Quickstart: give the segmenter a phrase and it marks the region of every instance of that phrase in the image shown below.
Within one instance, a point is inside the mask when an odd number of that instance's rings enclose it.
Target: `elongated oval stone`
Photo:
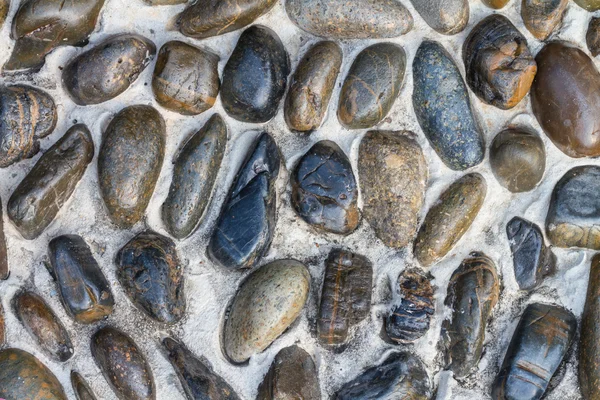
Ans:
[[[27,72],[37,72],[44,64],[46,55],[59,46],[84,46],[96,26],[101,8],[106,0],[80,0],[76,1],[52,0],[26,0],[21,3],[12,23],[11,37],[16,41],[10,58],[3,67],[4,72],[20,71]]]
[[[52,239],[49,244],[50,271],[58,286],[62,302],[68,314],[78,322],[87,324],[99,321],[112,313],[114,305],[114,298],[108,282],[94,258],[88,245],[79,235],[64,235]]]
[[[300,28],[314,35],[332,39],[368,39],[397,37],[410,31],[413,26],[413,19],[409,11],[398,0],[362,0],[358,2],[349,2],[345,0],[285,0],[285,9],[290,19]]]
[[[308,50],[298,65],[293,77],[285,102],[284,115],[288,127],[292,130],[302,132],[310,132],[320,127],[325,116],[341,66],[343,56],[341,48],[335,42],[325,41],[318,43]]]
[[[410,0],[417,11],[429,26],[438,32],[445,35],[454,35],[464,30],[469,20],[469,15],[470,9],[468,0]]]
[[[39,89],[24,85],[13,85],[0,88],[0,168],[4,168],[24,159],[32,157],[40,151],[39,139],[46,137],[52,133],[56,125],[58,117],[54,101],[50,95]]]
[[[10,270],[8,260],[8,256],[6,239],[4,231],[4,227],[2,207],[2,202],[0,199],[0,280],[7,280],[10,274]]]
[[[296,319],[300,314],[308,297],[310,282],[310,276],[306,267],[300,262],[293,260],[277,260],[260,268],[254,272],[242,283],[231,304],[229,314],[224,326],[223,339],[223,349],[227,358],[234,363],[244,363],[253,355],[261,352],[271,345]]]
[[[22,350],[14,348],[0,350],[0,397],[4,398],[8,400],[15,399],[58,400],[68,400],[60,383],[50,370],[36,358],[32,355]]]
[[[325,273],[317,322],[317,330],[318,338],[322,345],[334,346],[346,343],[351,329],[369,315],[371,306],[373,267],[369,260],[363,256],[339,249],[334,249],[330,253],[325,263]]]
[[[238,400],[240,399],[230,385],[214,372],[206,360],[198,358],[183,344],[169,337],[163,339],[162,344],[167,353],[167,356],[177,375],[181,383],[185,393],[190,400],[201,399]]]
[[[338,400],[358,400],[381,399],[385,398],[394,399],[428,400],[432,395],[431,384],[425,366],[420,359],[408,352],[391,353],[380,365],[368,369],[351,381],[345,384],[332,398]]]
[[[91,338],[91,353],[96,363],[113,390],[119,398],[130,400],[156,400],[156,393],[153,376],[146,359],[132,339],[124,333],[112,327],[104,327],[97,331]]]
[[[75,371],[71,371],[71,383],[77,400],[96,400],[96,396],[93,393],[88,384],[80,374]]]
[[[579,380],[581,387],[581,391],[585,400],[593,400],[600,397],[600,364],[598,360],[600,357],[600,328],[599,330],[600,319],[600,255],[596,254],[593,258],[591,264],[587,293],[584,309],[581,319],[581,329],[579,347]]]
[[[406,55],[403,49],[398,45],[390,43],[379,43],[366,48],[357,56],[352,65],[341,89],[338,110],[338,118],[341,124],[349,129],[359,129],[372,127],[380,122],[387,115],[398,96],[404,77],[406,66]]]
[[[574,338],[577,327],[577,321],[573,313],[560,306],[535,303],[529,305],[525,310],[515,331],[508,349],[501,369],[493,385],[492,397],[499,400],[510,399],[526,399],[537,400],[541,399],[545,392],[551,379],[563,360]]]
[[[590,21],[586,35],[586,43],[590,52],[591,52],[592,56],[596,57],[600,52],[600,18],[593,17]]]
[[[119,251],[116,258],[118,278],[130,300],[150,317],[158,322],[172,324],[180,320],[185,312],[185,302],[183,269],[178,257],[174,242],[170,239],[152,231],[146,231],[137,235]]]
[[[249,25],[259,17],[268,12],[277,2],[276,0],[240,0],[224,1],[200,0],[187,7],[180,15],[178,19],[179,30],[183,35],[200,39],[206,38],[223,34],[237,30]]]
[[[419,213],[424,203],[425,189],[428,176],[427,164],[421,148],[409,132],[370,131],[363,138],[359,147],[358,168],[363,205],[363,216],[373,229],[378,238],[384,242],[388,247],[400,248],[405,246],[413,240],[416,233]]]
[[[105,131],[98,158],[98,170],[100,190],[112,222],[123,229],[131,227],[142,218],[154,190],[164,158],[166,135],[165,122],[159,113],[150,106],[138,105],[124,108],[112,120]]]
[[[358,226],[360,219],[357,202],[358,198],[358,189],[350,161],[342,150],[334,141],[319,141],[300,159],[291,176],[292,191],[291,200],[296,213],[306,222],[316,229],[339,234],[348,234],[354,231]]]
[[[600,0],[575,0],[576,5],[577,4],[588,11],[592,12],[596,11],[600,9]]]
[[[48,227],[71,196],[94,156],[94,144],[89,130],[85,125],[79,124],[70,128],[61,139],[46,151],[17,187],[11,196],[7,205],[7,214],[21,235],[25,238],[31,240],[35,239]]]
[[[281,156],[278,147],[269,134],[263,132],[250,146],[245,160],[238,172],[224,204],[210,240],[207,252],[212,260],[228,268],[251,268],[257,265],[260,259],[267,251],[270,245],[277,220],[276,207],[276,191],[275,184],[280,170]]]
[[[444,351],[447,368],[451,370],[457,378],[463,378],[470,374],[479,362],[482,354],[486,328],[489,317],[498,300],[500,284],[494,262],[482,253],[472,253],[470,257],[464,260],[460,266],[453,274],[450,280],[445,304],[451,311],[450,317],[444,320],[442,324],[441,340]]]
[[[74,350],[68,333],[58,318],[42,298],[38,295],[32,292],[24,291],[16,294],[12,301],[13,310],[20,321],[31,335],[35,338],[42,349],[55,358],[63,362],[69,359],[73,354]]]
[[[553,32],[561,25],[563,17],[569,1],[567,0],[548,0],[544,1],[534,0],[522,0],[521,7],[521,14],[525,27],[530,31],[533,36],[542,41],[548,39]]]
[[[438,155],[447,166],[454,170],[464,170],[482,162],[485,152],[484,141],[472,111],[468,92],[459,70],[449,54],[438,42],[424,41],[417,51],[413,64],[413,72],[414,86],[412,100],[417,119],[426,137]]]
[[[152,86],[155,98],[161,106],[184,115],[197,115],[211,108],[215,103],[220,87],[220,82],[217,68],[220,57],[211,52],[190,45],[180,41],[170,41],[163,45],[159,52],[153,75]]]
[[[99,104],[110,100],[125,92],[144,70],[156,53],[156,47],[150,40],[142,36],[134,34],[119,34],[108,38],[93,48],[77,56],[66,65],[62,74],[63,85],[73,101],[79,105],[90,105]]]
[[[487,191],[487,185],[484,178],[479,173],[472,173],[464,176],[456,181],[443,192],[439,199],[429,211],[419,230],[414,245],[414,255],[424,267],[429,267],[444,257],[458,242],[471,225],[482,207]]]
[[[510,0],[482,0],[485,5],[491,8],[496,9],[500,9],[504,7],[509,1]]]
[[[264,26],[255,25],[244,31],[241,36],[223,71],[223,77],[221,91],[221,98],[225,111],[233,118],[244,122],[261,123],[271,120],[277,113],[280,102],[284,95],[290,70],[289,57],[283,44],[275,32]]]

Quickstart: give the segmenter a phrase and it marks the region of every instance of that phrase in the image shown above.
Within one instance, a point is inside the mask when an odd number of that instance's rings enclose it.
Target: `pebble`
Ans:
[[[591,54],[594,58],[600,54],[600,17],[592,17],[589,24],[588,29],[586,36],[586,43]]]
[[[5,280],[9,278],[10,272],[10,268],[8,260],[8,252],[5,234],[4,229],[3,217],[2,206],[2,202],[0,199],[0,280]]]
[[[152,6],[173,5],[186,3],[189,0],[144,0],[144,2]]]
[[[470,9],[468,0],[410,0],[417,11],[429,26],[439,33],[446,35],[453,35],[463,31],[469,20]]]
[[[579,346],[579,381],[581,388],[581,392],[585,400],[594,400],[600,398],[600,364],[598,361],[600,358],[600,332],[597,327],[600,316],[600,302],[598,301],[600,297],[600,255],[596,255],[592,258],[586,299],[581,321],[581,328]]]
[[[2,305],[0,303],[0,347],[4,346],[6,342],[6,328],[5,315],[4,310]]]
[[[574,0],[576,4],[577,4],[581,7],[590,12],[594,12],[595,11],[600,10],[600,0]]]
[[[97,400],[95,395],[93,393],[88,384],[80,374],[75,371],[71,371],[71,383],[75,394],[76,400]]]
[[[534,0],[522,0],[521,7],[521,15],[525,26],[531,33],[535,37],[541,41],[545,41],[561,26],[564,14],[569,3],[569,0],[548,0],[544,1]]]
[[[510,0],[482,0],[483,3],[487,6],[494,9],[500,9],[504,7],[509,1]]]
[[[3,25],[7,17],[10,6],[10,0],[0,0],[0,27]]]

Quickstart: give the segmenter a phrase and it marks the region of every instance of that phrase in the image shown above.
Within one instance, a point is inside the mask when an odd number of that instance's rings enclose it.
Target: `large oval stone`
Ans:
[[[557,147],[570,157],[599,156],[600,150],[600,119],[596,116],[600,115],[600,75],[593,62],[583,51],[564,42],[553,42],[546,45],[536,56],[538,71],[531,90],[532,106],[533,111],[538,121],[548,136]]]
[[[71,196],[94,156],[94,145],[89,129],[84,125],[80,124],[72,127],[51,147],[42,156],[17,187],[11,196],[7,205],[7,214],[21,235],[25,238],[31,240],[37,238],[50,224],[56,217],[61,209]]]
[[[600,321],[600,254],[593,257],[590,270],[586,300],[581,320],[581,329],[579,347],[579,380],[581,387],[581,391],[585,400],[594,400],[600,397],[600,363],[597,362],[600,358],[600,331],[599,327]]]
[[[8,260],[8,255],[6,239],[4,231],[3,215],[2,208],[2,202],[0,199],[0,280],[7,280],[10,274],[10,270]]]
[[[77,400],[97,400],[96,396],[93,393],[88,384],[80,374],[75,371],[71,371],[71,383]]]
[[[575,0],[575,4],[576,3],[581,7],[587,10],[588,11],[592,12],[596,11],[600,9],[600,0]]]
[[[269,121],[276,115],[287,84],[287,78],[290,72],[290,64],[288,55],[283,44],[275,32],[264,26],[255,25],[244,31],[241,36],[223,71],[221,98],[225,111],[233,118],[244,122],[261,123]]]
[[[464,30],[469,20],[469,15],[470,9],[468,0],[410,0],[417,11],[429,26],[438,32],[445,35],[454,35]]]
[[[417,51],[413,64],[413,71],[414,87],[412,96],[414,109],[419,123],[425,135],[434,149],[445,164],[453,170],[463,170],[481,163],[485,155],[484,141],[472,111],[468,92],[459,70],[449,54],[438,42],[424,41]]]
[[[164,158],[166,135],[165,122],[159,113],[150,106],[138,105],[125,108],[116,115],[108,126],[104,134],[98,158],[98,170],[100,190],[112,222],[123,229],[131,227],[141,219],[153,193]]]
[[[552,33],[560,26],[566,9],[569,2],[568,0],[548,0],[544,1],[534,0],[522,0],[521,7],[521,15],[525,26],[531,33],[535,37],[539,40],[543,41],[549,38]]]
[[[227,358],[234,363],[242,363],[247,361],[251,356],[264,350],[284,332],[296,319],[300,314],[308,297],[310,282],[310,275],[306,267],[300,262],[293,260],[278,260],[261,267],[250,275],[241,285],[232,302],[227,320],[225,322],[223,336],[223,349]]]

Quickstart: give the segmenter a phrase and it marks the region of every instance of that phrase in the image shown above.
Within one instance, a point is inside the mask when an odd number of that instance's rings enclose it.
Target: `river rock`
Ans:
[[[285,400],[290,399],[317,400],[321,400],[321,393],[319,383],[318,371],[312,358],[306,351],[296,345],[292,345],[279,351],[258,390],[258,394],[256,400]]]
[[[314,35],[332,39],[369,39],[397,37],[410,31],[413,26],[413,18],[408,10],[397,0],[363,0],[359,2],[349,2],[345,0],[285,0],[285,9],[290,19],[300,28]]]
[[[179,30],[183,35],[199,39],[206,38],[223,34],[237,30],[249,25],[259,17],[268,12],[277,2],[277,0],[238,0],[226,1],[198,0],[200,1],[194,2],[181,13],[178,19]]]
[[[65,2],[65,0],[23,0],[20,5],[12,22],[11,38],[15,39],[15,46],[9,59],[3,67],[3,72],[37,72],[44,64],[46,55],[59,46],[85,46],[91,33],[95,30],[100,11],[104,4],[105,0],[82,0]]]
[[[590,270],[586,301],[581,319],[581,329],[579,347],[579,380],[581,387],[581,391],[585,400],[594,400],[600,397],[600,363],[597,362],[600,357],[600,330],[597,329],[600,318],[600,254],[593,257]]]
[[[32,355],[22,350],[14,348],[0,350],[0,397],[10,400],[17,399],[54,400],[67,400],[67,396],[58,380],[48,368]]]
[[[381,399],[397,399],[428,400],[432,397],[431,383],[424,364],[415,356],[407,352],[392,353],[378,366],[369,368],[356,378],[343,386],[332,398],[336,400],[358,400]]]
[[[359,146],[358,169],[362,196],[364,217],[373,229],[377,237],[390,247],[399,248],[404,247],[414,239],[418,222],[418,216],[423,205],[428,174],[427,162],[419,145],[414,139],[414,135],[410,132],[369,131],[363,138]]]
[[[592,12],[596,11],[600,9],[600,0],[574,0],[576,4],[585,9],[588,11]]]
[[[413,71],[414,87],[412,96],[414,109],[419,123],[425,135],[434,149],[445,164],[450,168],[456,170],[463,170],[481,163],[485,155],[484,141],[472,111],[468,92],[459,70],[449,54],[438,42],[424,41],[417,51],[413,64]]]
[[[173,177],[167,198],[162,207],[162,217],[166,227],[170,234],[178,239],[182,239],[190,235],[202,221],[211,197],[227,144],[227,127],[222,119],[218,114],[214,114],[203,127],[186,141],[174,162]]]
[[[6,341],[6,324],[5,319],[4,310],[1,304],[0,305],[0,347],[4,346],[4,345]]]
[[[300,314],[308,297],[310,285],[310,275],[306,267],[300,262],[293,260],[277,260],[261,267],[250,275],[241,285],[232,301],[223,331],[223,350],[227,358],[234,363],[244,363],[253,355],[261,352],[271,345],[296,319]]]
[[[600,156],[600,121],[597,117],[600,113],[600,75],[593,62],[583,51],[564,42],[553,42],[546,45],[536,56],[538,71],[531,90],[532,108],[538,121],[548,136],[558,148],[570,157]]]
[[[371,306],[373,267],[369,260],[363,256],[339,249],[334,249],[330,253],[326,261],[325,273],[317,322],[317,330],[318,338],[322,345],[333,346],[345,344],[348,338],[350,330],[356,325],[369,316]]]
[[[215,103],[220,87],[220,82],[217,68],[220,58],[212,52],[195,47],[180,41],[170,41],[163,45],[159,52],[153,75],[152,86],[155,98],[161,106],[184,115],[197,115],[211,108]]]
[[[485,5],[491,8],[496,9],[500,9],[504,7],[509,1],[510,0],[482,0]]]
[[[30,334],[35,338],[42,349],[55,358],[62,362],[70,359],[73,354],[74,350],[68,333],[58,318],[42,298],[33,292],[24,291],[16,294],[12,300],[12,306],[15,314],[19,320]]]
[[[10,274],[10,270],[8,260],[7,245],[4,230],[3,216],[2,207],[2,203],[0,199],[0,280],[7,280]]]
[[[164,157],[166,137],[165,123],[161,115],[152,106],[138,105],[124,108],[111,121],[104,134],[98,158],[98,174],[100,190],[112,222],[122,229],[130,228],[142,218],[152,195],[160,172]]]
[[[521,290],[531,290],[540,285],[545,277],[553,275],[556,271],[556,257],[552,251],[545,245],[543,235],[539,227],[531,222],[515,216],[507,225],[506,230],[513,258],[515,277]]]
[[[68,314],[78,322],[88,324],[102,320],[112,313],[115,301],[109,283],[102,272],[88,245],[79,235],[64,235],[52,239],[49,244],[49,256],[50,260],[49,271],[57,283],[62,302]]]
[[[335,42],[324,41],[318,43],[309,49],[299,63],[291,81],[290,87],[285,101],[284,112],[284,117],[289,128],[294,131],[309,132],[319,128],[325,116],[341,66],[343,56],[341,48]]]
[[[281,156],[276,144],[269,134],[263,133],[249,146],[245,161],[238,171],[222,209],[214,230],[207,250],[210,258],[223,266],[230,268],[251,268],[257,265],[260,259],[267,251],[271,242],[277,219],[276,189],[275,185],[280,170]],[[244,229],[238,228],[244,225]]]
[[[40,149],[39,139],[46,137],[52,133],[56,125],[58,117],[54,101],[50,95],[39,89],[24,85],[13,85],[0,88],[0,168],[4,168],[24,159],[32,157],[38,153]]]
[[[569,2],[568,0],[548,0],[544,1],[534,0],[522,0],[521,7],[521,15],[525,26],[531,33],[535,37],[539,40],[543,41],[549,38],[552,33],[561,25],[564,13]]]
[[[7,205],[7,214],[21,235],[26,239],[32,240],[36,238],[48,227],[71,196],[94,156],[94,145],[89,129],[84,125],[80,124],[72,127],[66,132],[64,136],[45,152],[17,187],[11,196]]]
[[[535,303],[529,305],[525,310],[515,331],[508,349],[501,369],[493,385],[492,396],[496,400],[513,399],[525,399],[538,400],[542,398],[552,377],[557,370],[570,347],[575,335],[577,327],[577,321],[573,313],[560,306]]]
[[[454,35],[464,30],[469,20],[469,15],[470,9],[468,0],[410,0],[417,11],[429,26],[438,32],[445,35]]]
[[[443,321],[441,335],[442,348],[444,349],[446,365],[458,379],[468,376],[478,364],[482,354],[486,328],[488,320],[499,298],[500,284],[494,262],[482,253],[472,253],[470,257],[464,260],[460,266],[453,274],[450,280],[445,304],[451,311],[450,316]]]
[[[453,183],[440,197],[427,214],[421,226],[414,244],[414,254],[418,261],[425,267],[429,267],[444,257],[458,242],[471,225],[482,207],[487,191],[487,185],[484,178],[479,173],[473,173],[464,176]]]
[[[349,234],[357,228],[360,218],[357,204],[358,190],[350,161],[340,147],[334,142],[326,140],[318,142],[300,159],[293,172],[291,178],[292,191],[291,198],[292,205],[299,216],[306,222],[318,230],[341,234]]]
[[[236,400],[240,399],[230,385],[214,372],[206,360],[197,358],[185,345],[169,337],[162,340],[163,346],[167,353],[167,356],[177,375],[180,381],[185,393],[190,400],[201,399]]]
[[[290,63],[288,55],[283,44],[275,32],[264,26],[255,25],[244,31],[241,36],[223,71],[223,77],[221,91],[221,98],[225,111],[233,118],[244,122],[263,123],[272,119],[277,113],[280,102],[284,95],[290,70]]]
[[[0,27],[3,25],[6,19],[10,6],[10,0],[0,0]]]
[[[594,58],[600,54],[600,18],[594,17],[590,21],[586,37],[586,42],[589,50]]]
[[[501,185],[510,191],[514,193],[526,192],[534,189],[542,179],[545,171],[546,159],[545,150],[543,142],[539,136],[522,129],[508,129],[500,133],[494,138],[490,147],[490,162],[493,174]]]
[[[470,33],[463,45],[463,59],[466,71],[466,81],[473,92],[484,102],[504,110],[512,108],[518,104],[529,91],[537,71],[536,63],[527,46],[527,40],[507,18],[499,14],[492,14],[477,24]]]
[[[75,394],[76,400],[96,400],[95,396],[87,383],[81,375],[75,371],[71,371],[71,383]]]

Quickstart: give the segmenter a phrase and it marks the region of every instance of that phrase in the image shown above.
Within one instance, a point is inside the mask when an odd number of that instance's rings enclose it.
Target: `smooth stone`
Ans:
[[[0,397],[10,400],[26,399],[45,400],[67,400],[67,397],[59,381],[49,369],[36,358],[32,355],[22,350],[14,348],[0,350]]]
[[[6,19],[10,6],[10,0],[0,0],[0,27],[3,25]]]
[[[76,400],[96,400],[96,398],[88,384],[80,374],[75,371],[71,371],[71,383],[75,394]]]
[[[530,191],[534,189],[542,179],[545,171],[546,161],[546,156],[543,142],[540,137],[535,134],[522,129],[517,128],[515,129],[508,129],[498,134],[493,140],[490,147],[490,162],[493,174],[501,185],[513,193],[517,193]]]
[[[277,2],[277,0],[237,0],[227,1],[199,0],[186,8],[180,15],[178,19],[179,30],[183,35],[199,39],[220,35],[240,29],[249,25],[259,17],[267,13]]]
[[[429,26],[439,33],[446,35],[454,35],[464,30],[469,20],[470,9],[468,0],[410,0],[417,11]]]
[[[522,0],[521,7],[521,15],[525,26],[535,38],[541,41],[548,39],[553,32],[561,25],[564,13],[569,3],[569,0],[547,0],[543,1],[537,0]]]
[[[594,166],[579,166],[568,171],[559,181],[553,190],[546,221],[546,232],[549,240],[554,246],[566,248],[573,247],[578,247],[596,250],[600,250],[600,195],[600,167]]]
[[[74,102],[79,105],[95,105],[111,100],[126,91],[136,80],[150,62],[156,53],[156,46],[148,39],[138,34],[119,34],[108,38],[89,50],[72,59],[64,68],[62,75],[63,86]]]
[[[581,328],[579,346],[579,381],[584,400],[595,400],[600,398],[600,364],[598,361],[600,358],[600,261],[600,255],[596,254],[593,258],[591,262],[586,300],[581,320]]]
[[[42,298],[34,292],[24,291],[16,294],[13,298],[11,303],[14,313],[32,337],[34,337],[43,350],[53,357],[62,362],[66,361],[71,358],[74,352],[74,348],[67,331],[56,315]]]
[[[487,185],[485,180],[479,173],[471,173],[463,176],[448,187],[442,194],[439,199],[428,212],[421,226],[414,244],[414,254],[418,261],[425,267],[430,267],[451,251],[470,227],[482,207],[487,191]]]
[[[214,105],[220,89],[220,83],[217,66],[220,58],[212,52],[195,47],[180,41],[170,41],[163,45],[159,52],[153,75],[152,86],[155,98],[160,105],[172,111],[185,115],[197,115],[209,109]]]
[[[0,303],[0,347],[4,346],[6,342],[6,326],[4,310],[2,305]]]
[[[223,350],[226,357],[233,363],[245,363],[252,355],[262,352],[274,342],[280,335],[284,333],[300,314],[308,297],[310,286],[310,275],[306,267],[301,263],[295,260],[277,260],[261,267],[248,276],[239,288],[232,301],[223,331]]]
[[[149,230],[138,234],[121,249],[116,256],[117,276],[125,292],[131,301],[151,318],[161,323],[173,324],[181,320],[185,313],[185,301],[183,267],[180,262],[174,242],[170,239],[155,232]]]
[[[338,116],[339,122],[348,129],[359,129],[370,128],[383,120],[392,107],[400,91],[403,81],[406,68],[406,54],[401,46],[390,43],[379,43],[362,50],[354,61],[343,84],[339,97]]]
[[[527,306],[514,333],[504,359],[503,365],[494,382],[492,392],[493,399],[538,400],[542,398],[546,391],[551,379],[561,364],[575,336],[577,327],[577,321],[573,313],[564,308],[559,306],[536,303]]]
[[[426,137],[438,155],[447,166],[454,170],[464,170],[481,163],[485,154],[484,140],[479,127],[473,113],[467,89],[459,70],[449,53],[437,42],[424,41],[417,51],[413,64],[413,72],[414,86],[412,98],[415,112],[418,121]]]
[[[110,386],[120,399],[135,400],[156,400],[156,391],[153,376],[147,361],[137,346],[130,337],[115,328],[109,327],[102,327],[91,337],[91,353],[96,363]]]
[[[473,92],[484,102],[504,110],[515,107],[528,93],[537,71],[537,65],[527,46],[527,40],[507,18],[499,14],[492,14],[477,24],[470,33],[463,45],[463,59],[465,66],[467,83]]]
[[[541,126],[547,135],[558,148],[570,157],[594,157],[600,155],[600,118],[600,75],[593,62],[583,51],[564,42],[553,42],[546,45],[536,56],[538,71],[531,90],[531,99],[533,112]]]
[[[230,385],[214,372],[209,363],[203,358],[198,358],[183,344],[167,336],[162,342],[162,344],[167,353],[167,356],[179,379],[186,395],[190,400],[203,399],[209,400],[213,399],[218,400],[238,400],[240,399]]]
[[[203,220],[211,197],[226,148],[228,137],[227,126],[223,120],[218,114],[214,114],[201,129],[185,141],[174,163],[173,176],[168,196],[162,206],[162,218],[167,229],[171,235],[179,239],[187,237],[198,227]]]
[[[543,235],[539,227],[531,222],[515,216],[507,225],[506,229],[510,247],[513,258],[515,277],[521,290],[531,290],[539,286],[547,276],[555,274],[557,269],[556,264],[556,257],[549,247],[545,245]]]
[[[346,384],[331,398],[337,400],[372,400],[376,399],[429,400],[432,395],[431,383],[424,364],[420,359],[408,352],[391,353],[380,365],[368,369],[351,381]]]
[[[221,100],[224,108],[228,115],[235,119],[243,122],[262,123],[269,121],[277,114],[279,104],[285,93],[290,67],[289,57],[283,44],[275,32],[264,26],[254,25],[243,32],[223,71],[223,76],[221,90]]]
[[[122,229],[130,228],[142,218],[153,193],[164,158],[166,137],[166,129],[164,120],[157,110],[150,106],[138,105],[124,108],[112,120],[104,133],[102,143],[98,157],[98,174],[100,190],[112,222]]]
[[[357,228],[360,221],[360,216],[357,203],[358,199],[358,189],[350,161],[344,152],[335,142],[324,140],[316,143],[300,160],[294,169],[291,178],[292,191],[291,198],[292,205],[299,216],[312,227],[318,230],[346,235],[352,232]]]
[[[51,147],[45,152],[13,192],[7,204],[7,212],[8,216],[19,232],[25,239],[32,240],[38,237],[51,223],[71,196],[85,172],[94,155],[94,144],[89,130],[83,123],[72,127]]]
[[[6,239],[4,231],[3,215],[2,208],[2,202],[0,199],[0,280],[7,280],[10,274],[10,269],[8,261],[8,255]]]
[[[362,0],[358,2],[349,2],[345,0],[285,0],[285,9],[289,18],[300,28],[314,35],[332,39],[369,39],[398,37],[410,31],[413,26],[413,17],[400,1],[394,0]]]
[[[65,2],[65,0],[25,0],[20,4],[12,23],[11,38],[15,39],[15,45],[10,58],[3,67],[4,72],[38,72],[44,64],[46,55],[61,46],[84,46],[87,42],[89,37],[96,27],[100,12],[106,0],[82,0]]]
[[[586,43],[591,54],[594,58],[600,54],[600,17],[592,17],[589,24],[588,29],[586,36]]]
[[[413,241],[417,229],[419,214],[425,200],[425,189],[428,177],[428,170],[427,163],[422,150],[411,132],[369,131],[363,138],[359,145],[358,162],[358,169],[363,205],[363,216],[375,232],[376,236],[387,246],[395,248],[401,248]]]
[[[54,101],[50,95],[39,89],[24,85],[13,85],[0,88],[0,168],[4,168],[24,159],[31,158],[39,152],[40,148],[39,140],[51,134],[54,130],[58,117]]]
[[[576,4],[585,9],[588,11],[593,12],[599,10],[600,10],[600,0],[574,0]]]
[[[284,107],[284,115],[286,123],[291,130],[301,132],[310,132],[319,128],[326,114],[328,107],[342,63],[343,55],[341,48],[335,42],[327,41],[322,41],[310,48],[303,57],[299,63],[291,81]]]
[[[277,219],[276,206],[277,208],[276,181],[279,173],[281,162],[281,155],[275,142],[269,134],[261,133],[248,148],[246,157],[237,173],[223,206],[209,243],[207,252],[210,259],[225,267],[232,268],[251,268],[257,265],[259,261],[269,248],[273,235]],[[244,229],[238,228],[244,225]]]
[[[483,3],[487,6],[494,9],[500,9],[504,7],[509,1],[510,0],[482,0]]]
[[[75,235],[62,235],[51,240],[49,244],[49,256],[50,262],[48,269],[57,284],[62,303],[70,317],[80,323],[88,324],[102,320],[112,313],[115,301],[108,281],[102,272],[89,247],[82,237]]]
[[[373,268],[372,264],[366,257],[343,250],[333,249],[325,262],[325,272],[317,321],[317,333],[319,342],[326,346],[338,346],[346,343],[352,328],[369,316],[371,307]]]

